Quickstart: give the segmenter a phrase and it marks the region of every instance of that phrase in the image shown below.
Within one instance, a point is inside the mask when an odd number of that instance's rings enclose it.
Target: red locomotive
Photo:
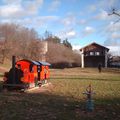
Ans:
[[[41,84],[45,83],[50,77],[50,73],[49,68],[50,64],[46,62],[36,61],[28,60],[26,59],[20,60],[16,62],[15,63],[15,58],[13,55],[12,67],[8,73],[5,73],[4,77],[4,81],[3,88],[11,89],[15,88],[13,89],[19,89],[17,88],[22,89],[31,88],[37,86],[41,86]]]

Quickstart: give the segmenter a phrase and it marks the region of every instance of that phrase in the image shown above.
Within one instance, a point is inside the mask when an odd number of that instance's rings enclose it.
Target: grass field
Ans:
[[[40,92],[36,93],[23,93],[9,92],[5,93],[1,92],[0,95],[0,120],[120,120],[120,70],[118,69],[103,69],[102,73],[98,73],[97,69],[87,68],[88,69],[75,68],[71,68],[69,69],[51,69],[51,77],[50,81],[53,85],[53,88],[51,89],[47,92],[41,93]],[[85,92],[86,87],[90,84],[91,84],[93,89],[96,94],[94,95],[93,96],[95,107],[95,108],[93,112],[86,112],[85,108],[86,100],[86,96],[81,93]]]

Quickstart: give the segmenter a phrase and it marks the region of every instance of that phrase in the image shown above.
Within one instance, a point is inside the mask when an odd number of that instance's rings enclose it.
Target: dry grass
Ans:
[[[66,120],[119,120],[120,118],[120,114],[119,116],[120,110],[120,70],[118,69],[103,69],[102,73],[98,73],[98,71],[99,70],[90,68],[84,69],[76,68],[72,68],[70,69],[52,69],[51,72],[51,81],[54,87],[51,91],[44,93],[20,93],[1,93],[0,96],[1,97],[0,102],[0,116],[1,120],[33,120]],[[95,105],[95,109],[93,112],[89,113],[86,112],[85,109],[86,96],[82,94],[85,91],[86,87],[90,84],[92,85],[93,89],[96,93],[93,97]]]
[[[72,69],[56,70],[52,70],[52,71],[51,75],[55,85],[56,90],[55,88],[54,90],[59,92],[62,91],[62,93],[67,94],[67,95],[69,94],[64,92],[66,91],[74,95],[75,98],[75,96],[79,99],[78,95],[79,96],[81,96],[81,94],[89,84],[91,84],[94,90],[95,92],[96,90],[96,97],[102,97],[109,96],[114,97],[119,95],[120,98],[120,73],[119,75],[120,71],[118,69],[117,72],[114,70],[104,69],[102,73],[98,73],[97,69],[86,69],[74,68],[76,69]],[[76,94],[73,94],[74,93]]]

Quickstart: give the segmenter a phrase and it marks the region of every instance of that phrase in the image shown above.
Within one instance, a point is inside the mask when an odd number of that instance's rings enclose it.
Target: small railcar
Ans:
[[[25,59],[21,59],[23,60],[20,60],[16,62],[15,61],[15,65],[13,65],[9,72],[4,75],[4,82],[3,87],[9,89],[13,88],[15,89],[19,89],[17,88],[21,89],[32,88],[38,86],[40,86],[45,83],[50,79],[50,73],[49,68],[50,64],[46,62],[36,61],[29,60]]]

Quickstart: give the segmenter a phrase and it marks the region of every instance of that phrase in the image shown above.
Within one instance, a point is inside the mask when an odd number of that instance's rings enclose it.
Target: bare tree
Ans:
[[[117,12],[115,8],[113,8],[112,11],[112,13],[108,13],[109,17],[111,15],[115,15],[119,17],[120,17],[120,15],[120,13]],[[115,23],[120,21],[120,18],[116,21],[115,22]]]
[[[52,64],[56,64],[57,65],[58,64],[62,66],[62,65],[67,64],[67,66],[72,66],[73,62],[75,65],[75,63],[79,65],[80,65],[80,59],[81,61],[80,56],[80,55],[76,53],[73,53],[75,52],[71,50],[73,49],[68,49],[70,48],[66,47],[62,44],[50,42],[48,44],[47,60],[49,62]]]
[[[107,14],[110,15],[114,15],[112,14],[119,16],[120,18],[120,14],[115,11],[117,10],[113,8],[112,11],[112,13]]]
[[[33,29],[29,29],[22,26],[21,26],[14,24],[0,24],[0,30],[1,36],[0,36],[2,39],[0,41],[0,53],[1,57],[0,55],[1,60],[0,60],[2,64],[4,62],[6,58],[9,59],[11,59],[11,56],[14,55],[18,56],[22,58],[27,58],[28,56],[29,51],[28,48],[30,48],[29,46],[31,42],[38,39],[38,37],[37,32]],[[33,49],[32,46],[31,47],[31,49]]]
[[[15,32],[15,30],[17,26],[13,26],[12,24],[10,25],[6,24],[2,24],[1,26],[0,24],[0,30],[1,36],[4,38],[0,41],[4,44],[2,44],[2,49],[0,49],[1,55],[1,62],[3,63],[5,59],[8,55],[10,51],[11,47],[10,45],[11,43],[11,38],[12,40]]]

